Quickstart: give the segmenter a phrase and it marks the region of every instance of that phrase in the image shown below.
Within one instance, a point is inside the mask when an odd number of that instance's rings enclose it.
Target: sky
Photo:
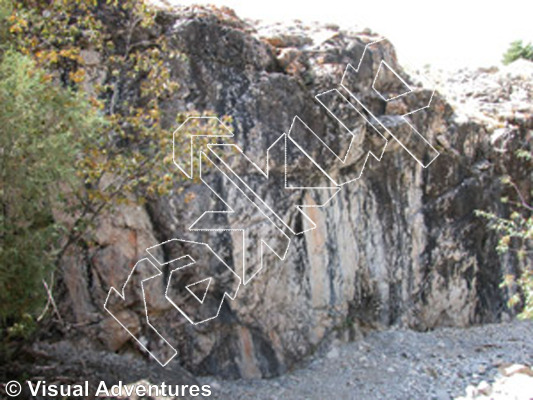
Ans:
[[[343,27],[355,26],[359,28],[367,27],[389,39],[395,46],[401,63],[418,68],[430,64],[433,68],[486,67],[499,64],[503,53],[512,41],[519,39],[533,43],[533,0],[480,1],[476,0],[400,1],[366,0],[362,1],[324,0],[295,1],[285,0],[269,0],[265,1],[249,0],[219,0],[203,1],[169,0],[174,4],[210,4],[227,6],[234,9],[239,16],[270,21],[290,21],[297,19],[304,21],[318,21],[326,23],[336,23]]]

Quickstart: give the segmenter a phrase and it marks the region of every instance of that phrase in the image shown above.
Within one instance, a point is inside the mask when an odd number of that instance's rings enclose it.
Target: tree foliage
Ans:
[[[159,12],[146,6],[143,0],[0,0],[1,119],[2,133],[2,204],[4,208],[1,237],[0,294],[2,298],[0,328],[25,320],[45,297],[41,282],[46,271],[58,265],[68,246],[88,240],[87,230],[105,210],[123,202],[144,201],[179,190],[176,171],[172,166],[172,129],[185,117],[180,115],[170,118],[162,112],[162,104],[176,94],[177,84],[171,73],[171,63],[183,61],[183,56],[172,50],[158,23]]]
[[[87,88],[84,84],[89,78],[86,53],[97,59],[100,77],[90,87],[92,94],[90,101],[94,109],[101,111],[108,124],[108,132],[84,151],[85,158],[80,161],[78,173],[90,187],[84,199],[85,206],[91,210],[95,204],[121,197],[121,193],[138,193],[140,197],[167,193],[171,188],[170,171],[161,169],[170,164],[166,158],[170,147],[172,138],[168,131],[162,127],[160,105],[163,100],[173,93],[177,85],[170,75],[168,64],[176,55],[169,51],[166,36],[159,33],[155,21],[157,13],[147,7],[143,1],[79,1],[67,0],[41,1],[26,0],[17,2],[9,19],[11,32],[17,47],[22,53],[31,55],[38,65],[51,72],[64,86],[82,90]],[[113,175],[113,183],[103,187],[101,183],[106,175]]]
[[[507,65],[519,59],[523,59],[533,61],[533,45],[530,43],[524,44],[522,40],[518,40],[511,43],[508,49],[504,55],[502,60],[503,64]]]
[[[478,211],[477,214],[487,220],[490,228],[496,231],[499,236],[497,250],[500,254],[511,253],[519,260],[519,272],[504,275],[501,287],[508,289],[511,294],[508,303],[510,308],[520,307],[519,318],[528,319],[533,319],[533,207],[510,175],[501,179],[503,184],[509,187],[514,196],[506,196],[501,199],[503,203],[509,204],[512,210],[508,219],[486,211]],[[533,159],[531,150],[521,149],[516,152],[515,156],[526,164],[526,170],[531,170]]]
[[[78,186],[75,177],[76,154],[80,153],[82,146],[93,138],[103,126],[103,120],[92,110],[87,101],[81,94],[59,88],[47,79],[45,73],[36,68],[31,59],[13,51],[8,51],[3,55],[0,65],[0,123],[2,133],[0,137],[0,146],[2,157],[0,198],[2,209],[0,216],[0,320],[14,320],[31,311],[45,299],[42,281],[55,262],[55,254],[59,247],[59,239],[63,231],[61,225],[54,219],[53,208],[68,211],[69,206],[64,195],[69,189]]]

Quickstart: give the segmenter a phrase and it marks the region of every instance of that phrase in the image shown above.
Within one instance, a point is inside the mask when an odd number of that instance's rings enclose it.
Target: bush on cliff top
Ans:
[[[519,59],[523,59],[533,61],[533,45],[530,43],[524,44],[522,40],[518,40],[511,43],[509,48],[503,56],[502,60],[503,64],[507,65]]]

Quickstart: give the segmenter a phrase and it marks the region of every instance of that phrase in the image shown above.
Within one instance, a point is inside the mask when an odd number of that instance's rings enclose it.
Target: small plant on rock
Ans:
[[[502,60],[503,64],[507,65],[519,59],[523,59],[533,61],[533,45],[530,43],[524,44],[522,40],[518,40],[511,43],[509,48],[504,55]]]

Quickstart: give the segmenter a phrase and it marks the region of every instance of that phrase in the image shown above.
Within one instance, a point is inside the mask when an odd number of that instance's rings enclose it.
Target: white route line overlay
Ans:
[[[424,106],[399,116],[403,119],[403,122],[410,126],[413,131],[436,155],[427,163],[425,163],[417,158],[402,141],[376,117],[371,112],[364,104],[345,84],[346,76],[351,68],[357,75],[360,70],[362,64],[369,48],[383,41],[389,41],[385,38],[380,39],[367,44],[359,61],[357,68],[355,68],[350,64],[348,64],[344,72],[341,82],[341,87],[348,92],[351,97],[387,132],[416,160],[418,164],[425,168],[427,168],[440,154],[422,134],[408,121],[407,116],[428,108],[429,108],[435,94],[435,90],[432,90],[430,98],[427,104]],[[406,83],[404,79],[383,60],[381,60],[380,65],[374,79],[372,86],[373,90],[386,102],[394,100],[413,92],[412,88]],[[387,99],[377,90],[374,86],[383,63],[409,90],[397,96]],[[365,116],[361,114],[369,124],[371,124]]]
[[[193,228],[204,215],[211,214],[230,214],[235,212],[231,206],[223,199],[221,195],[204,180],[203,173],[203,164],[202,155],[206,157],[218,171],[234,184],[238,191],[267,219],[271,222],[288,241],[288,244],[283,254],[279,254],[267,243],[263,240],[261,240],[260,257],[261,262],[260,267],[253,275],[246,279],[246,266],[245,253],[243,250],[243,275],[242,282],[245,286],[263,267],[263,258],[264,246],[268,247],[280,260],[284,261],[290,247],[291,240],[288,235],[277,227],[270,217],[248,197],[246,193],[232,180],[204,153],[200,151],[200,179],[219,199],[227,208],[227,210],[219,211],[206,211],[198,218],[194,221],[188,229],[191,231],[213,231],[217,232],[228,231],[238,231],[242,232],[243,242],[243,249],[246,249],[245,229],[233,228]],[[212,150],[212,154],[216,155]]]
[[[123,286],[121,292],[119,292],[113,287],[110,288],[104,304],[104,309],[128,332],[133,339],[163,367],[167,365],[177,354],[177,350],[164,338],[150,322],[149,319],[144,289],[144,282],[145,282],[159,276],[162,276],[162,272],[148,258],[144,258],[139,260],[132,269]],[[112,293],[114,293],[120,297],[124,302],[126,300],[125,295],[125,289],[131,277],[136,270],[138,265],[145,262],[149,262],[154,269],[160,272],[143,280],[140,283],[141,286],[146,318],[147,323],[156,334],[160,337],[162,341],[172,349],[172,355],[164,363],[140,341],[107,307],[109,299]],[[176,259],[176,260],[187,257],[187,255]]]
[[[315,96],[317,100],[352,136],[348,150],[344,158],[340,158],[330,147],[297,116],[295,116],[288,134],[282,134],[267,150],[266,171],[262,169],[245,154],[240,147],[234,144],[225,144],[213,143],[207,144],[207,149],[229,169],[247,189],[252,192],[267,210],[274,215],[294,234],[301,234],[316,228],[316,224],[303,212],[303,208],[310,207],[318,208],[325,207],[337,194],[343,185],[358,179],[362,176],[369,156],[372,155],[377,161],[381,161],[386,147],[387,141],[368,119],[335,88]],[[206,211],[188,227],[190,231],[211,230],[216,231],[233,230],[243,232],[243,249],[245,248],[245,240],[244,229],[226,229],[222,228],[204,229],[193,228],[195,224],[205,215],[209,213],[233,213],[234,211],[210,185],[202,178],[202,155],[206,157],[224,176],[234,184],[237,188],[287,239],[288,244],[283,255],[279,254],[261,239],[261,267],[248,279],[244,281],[206,243],[174,239],[160,243],[147,249],[148,253],[160,266],[181,259],[189,258],[191,262],[171,271],[165,291],[165,297],[190,323],[195,325],[217,318],[225,298],[235,299],[241,284],[247,284],[263,267],[263,253],[265,244],[281,261],[286,258],[291,241],[290,237],[254,202],[249,198],[245,192],[200,149],[199,153],[200,161],[200,176],[203,183],[227,206],[228,210],[220,211]],[[173,272],[194,264],[195,260],[189,255],[185,255],[161,264],[149,250],[175,240],[204,245],[235,275],[239,283],[232,298],[226,291],[222,297],[217,313],[214,317],[195,323],[168,297],[168,290]],[[280,140],[285,140],[285,189],[308,189],[331,190],[335,191],[323,204],[315,205],[295,205],[309,221],[311,227],[302,232],[296,233],[245,182],[212,148],[218,146],[232,146],[265,177],[269,180],[269,154],[271,149]],[[354,137],[350,129],[320,100],[320,96],[335,90],[353,108],[358,112],[361,117],[384,138],[385,144],[382,149],[381,154],[377,155],[368,150],[360,173],[358,177],[342,184],[335,182],[316,160],[306,153],[296,141],[291,138],[290,134],[295,121],[298,120],[318,138],[322,144],[338,158],[344,164],[350,152]],[[159,332],[149,321],[148,311],[143,283],[162,275],[161,270],[147,258],[143,258],[136,263],[127,278],[120,292],[111,286],[104,304],[104,309],[132,336],[134,340],[160,364],[164,367],[177,355],[177,351]],[[164,363],[140,341],[108,308],[108,302],[112,293],[118,295],[121,300],[125,302],[125,289],[139,263],[149,262],[158,272],[140,282],[145,310],[147,325],[173,350],[171,355]],[[190,179],[193,179],[194,137],[226,138],[233,137],[233,132],[216,117],[188,117],[175,131],[173,135],[173,161],[180,171]],[[335,186],[316,187],[294,186],[287,186],[287,137]],[[190,135],[190,167],[188,172],[176,159],[176,135],[192,118],[215,119],[227,130],[228,134],[198,134]],[[412,92],[411,87],[382,59],[372,85],[373,90],[385,101],[390,101],[406,95]],[[356,70],[350,63],[346,68],[342,78],[341,85],[357,103],[389,133],[422,167],[426,168],[437,158],[439,154],[405,117],[416,112],[429,108],[435,92],[433,91],[427,105],[402,115],[405,121],[426,143],[437,155],[426,165],[416,158],[402,142],[368,110],[363,103],[344,84],[346,75],[351,67],[358,74],[368,48],[386,39],[381,39],[366,45]],[[389,69],[409,90],[399,95],[387,99],[374,87],[383,65]],[[204,301],[213,278],[209,277],[192,284],[187,285],[186,288],[202,305]],[[202,299],[190,290],[190,287],[208,281],[206,289]],[[245,276],[245,255],[243,250],[243,278]]]
[[[154,248],[170,242],[176,241],[186,243],[191,243],[206,246],[211,253],[237,278],[239,283],[233,296],[225,292],[222,297],[215,316],[196,322],[193,321],[172,299],[168,294],[168,291],[172,280],[172,276],[175,272],[187,267],[194,265],[197,262],[189,255],[184,256],[191,259],[192,262],[174,269],[170,272],[165,292],[165,297],[192,325],[197,325],[208,321],[218,317],[225,298],[227,297],[231,300],[235,300],[242,281],[240,277],[235,273],[231,267],[227,265],[219,255],[206,243],[188,240],[178,239],[174,238],[161,243],[155,246],[150,247],[147,251]],[[195,283],[186,286],[186,288],[202,305],[210,285],[212,277],[209,277],[209,284],[204,295],[204,297],[201,301],[189,288],[189,287],[205,281],[206,279],[201,280]],[[165,265],[173,261],[168,261],[159,265]],[[177,259],[183,258],[181,257]]]
[[[209,277],[189,285],[185,286],[185,287],[194,298],[196,298],[202,305],[204,301],[213,278]],[[207,281],[207,285],[201,299],[191,290],[191,287],[201,284]]]

